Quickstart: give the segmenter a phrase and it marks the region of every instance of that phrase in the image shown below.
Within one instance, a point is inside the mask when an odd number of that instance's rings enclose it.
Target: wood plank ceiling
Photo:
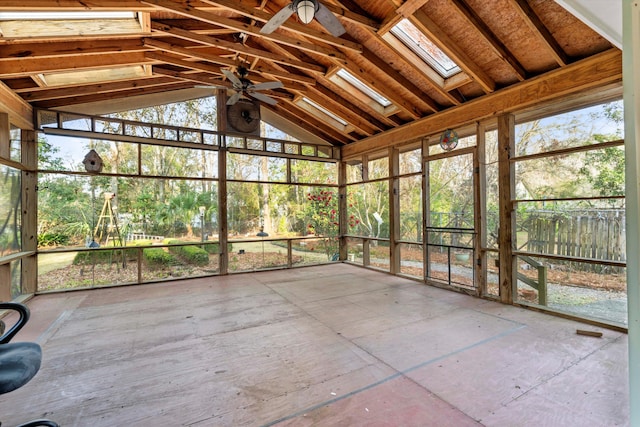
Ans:
[[[294,15],[272,34],[260,34],[260,29],[271,16],[289,3],[285,0],[2,0],[0,12],[53,11],[134,11],[135,19],[84,21],[83,28],[74,30],[72,21],[36,21],[8,17],[0,18],[0,81],[34,107],[72,110],[92,102],[111,103],[134,96],[180,91],[200,85],[227,85],[221,70],[244,65],[250,69],[248,77],[253,83],[278,80],[285,86],[267,93],[279,100],[277,106],[262,105],[295,126],[312,133],[332,145],[341,146],[379,135],[435,114],[464,105],[553,70],[571,66],[575,62],[616,48],[552,0],[321,0],[345,27],[347,33],[338,38],[331,35],[315,20],[305,26]],[[416,52],[416,45],[437,59],[431,65]],[[401,39],[398,24],[404,25],[410,41]],[[453,68],[451,72],[438,70],[438,62]],[[200,89],[192,96],[206,96],[208,89]],[[431,41],[446,57],[430,46]],[[74,71],[77,79],[67,77]],[[120,29],[111,32],[110,25]],[[365,88],[357,88],[358,80]]]

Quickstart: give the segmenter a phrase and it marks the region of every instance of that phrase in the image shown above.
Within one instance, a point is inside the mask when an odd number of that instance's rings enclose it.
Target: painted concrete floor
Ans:
[[[0,419],[5,427],[46,416],[65,426],[451,426],[628,426],[627,335],[427,286],[409,280],[345,264],[325,266],[39,296],[29,302],[33,318],[16,340],[35,340],[43,346],[44,364],[36,377],[23,388],[0,397]],[[575,334],[577,328],[603,331],[602,339]]]

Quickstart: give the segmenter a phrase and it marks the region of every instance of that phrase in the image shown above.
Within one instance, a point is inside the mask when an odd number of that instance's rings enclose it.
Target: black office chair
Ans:
[[[27,342],[11,343],[9,342],[29,320],[30,313],[28,307],[24,304],[9,302],[0,302],[0,310],[13,310],[19,312],[20,318],[8,331],[4,332],[4,323],[0,320],[0,394],[8,393],[21,387],[28,383],[37,373],[41,365],[42,353],[41,348],[37,343]],[[59,427],[57,423],[44,419],[39,419],[22,424],[16,427],[36,427],[40,426],[55,427]]]

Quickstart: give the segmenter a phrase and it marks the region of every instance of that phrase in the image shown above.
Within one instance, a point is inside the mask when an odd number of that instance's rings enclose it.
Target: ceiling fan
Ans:
[[[273,81],[254,84],[247,78],[248,70],[245,66],[237,66],[237,77],[232,71],[227,69],[223,69],[222,72],[232,84],[232,87],[235,92],[227,101],[226,105],[234,105],[241,99],[249,97],[271,105],[276,105],[278,101],[258,91],[282,88],[283,86],[282,82],[278,81]],[[218,86],[198,86],[196,87],[207,88],[217,87]]]
[[[296,11],[300,20],[305,24],[310,23],[314,18],[328,30],[334,37],[341,37],[346,31],[340,22],[329,10],[329,9],[317,0],[294,0],[275,14],[262,28],[260,32],[264,34],[269,34],[279,27]]]

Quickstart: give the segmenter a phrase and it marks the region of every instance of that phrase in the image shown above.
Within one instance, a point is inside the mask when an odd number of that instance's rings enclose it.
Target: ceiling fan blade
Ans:
[[[242,95],[241,92],[237,92],[231,96],[227,101],[226,105],[233,105],[237,103],[240,99]]]
[[[318,2],[318,10],[315,14],[315,17],[322,26],[326,28],[332,36],[339,37],[347,32],[346,30],[340,22],[332,12],[325,6],[321,3]]]
[[[266,95],[261,93],[256,92],[254,93],[249,93],[250,96],[262,102],[266,103],[270,105],[276,105],[278,101]]]
[[[224,69],[223,68],[222,72],[232,83],[235,86],[242,88],[242,83],[239,78],[234,75],[230,70]]]
[[[271,19],[261,28],[260,33],[265,34],[270,34],[283,24],[294,12],[293,3],[289,3],[291,4],[287,5],[270,18]]]
[[[271,81],[269,82],[265,82],[252,85],[249,86],[248,89],[250,91],[266,90],[277,89],[284,87],[283,83],[279,81]]]

